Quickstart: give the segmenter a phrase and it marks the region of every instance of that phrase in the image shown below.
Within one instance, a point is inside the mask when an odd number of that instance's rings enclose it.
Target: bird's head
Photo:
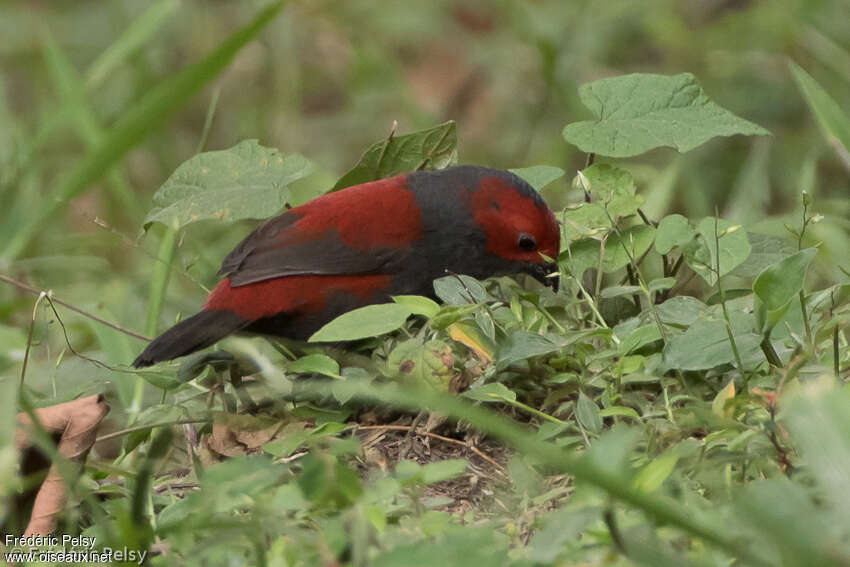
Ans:
[[[487,242],[487,253],[503,263],[503,271],[508,271],[528,273],[546,285],[558,290],[557,264],[546,259],[556,259],[560,249],[560,229],[552,211],[535,190],[519,177],[506,172],[493,170],[492,175],[485,171],[481,177],[477,187],[470,195],[470,207],[476,223],[484,232]]]

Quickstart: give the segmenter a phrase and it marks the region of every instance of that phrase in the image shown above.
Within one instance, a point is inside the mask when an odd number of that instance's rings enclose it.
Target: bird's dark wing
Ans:
[[[343,275],[391,273],[395,264],[404,260],[412,251],[412,243],[421,238],[421,221],[412,192],[406,187],[404,176],[349,188],[323,196],[272,219],[249,235],[224,259],[219,273],[229,275],[231,286],[240,286],[274,278],[298,275]]]

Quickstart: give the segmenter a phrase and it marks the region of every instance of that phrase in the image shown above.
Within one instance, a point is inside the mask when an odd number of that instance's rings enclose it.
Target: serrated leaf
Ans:
[[[408,306],[392,303],[365,306],[343,314],[326,324],[310,337],[308,342],[325,342],[348,341],[372,337],[393,331],[403,326],[407,319],[413,313]]]
[[[370,146],[364,153],[356,165],[344,175],[333,187],[334,191],[350,186],[385,178],[398,174],[423,169],[441,169],[457,164],[457,144],[456,123],[452,120],[431,128],[399,136],[394,134]]]
[[[205,152],[197,155],[180,165],[153,196],[154,207],[148,214],[144,222],[145,227],[156,221],[178,229],[197,221],[213,219],[228,222],[249,218],[267,218],[283,209],[289,196],[288,184],[309,174],[313,168],[312,162],[297,154],[284,156],[275,149],[261,146],[257,140],[246,140],[227,150]]]
[[[585,152],[614,157],[631,157],[658,147],[672,147],[684,153],[717,136],[746,135],[768,135],[768,131],[727,111],[710,100],[691,73],[676,75],[634,74],[604,79],[583,85],[578,89],[581,100],[596,116],[596,120],[579,122],[567,125],[563,131],[564,138]]]
[[[687,218],[678,214],[665,216],[658,225],[655,241],[655,248],[658,253],[663,254],[667,254],[674,247],[679,247],[683,246],[692,240],[696,233],[694,229],[690,224]]]
[[[525,168],[511,169],[509,171],[517,175],[524,180],[536,190],[539,191],[554,181],[564,176],[564,170],[553,166],[540,165]]]

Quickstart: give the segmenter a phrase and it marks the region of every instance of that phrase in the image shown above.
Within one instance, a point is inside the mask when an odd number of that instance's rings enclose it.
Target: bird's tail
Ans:
[[[158,362],[169,360],[186,355],[207,347],[250,323],[232,311],[222,310],[202,310],[197,314],[182,321],[170,328],[150,343],[147,347],[133,362],[132,366],[138,368],[150,366]]]

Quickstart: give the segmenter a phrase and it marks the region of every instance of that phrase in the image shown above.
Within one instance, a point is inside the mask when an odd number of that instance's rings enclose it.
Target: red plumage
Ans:
[[[525,271],[545,283],[557,283],[545,277],[552,268],[540,255],[557,258],[560,241],[559,229],[551,210],[529,185],[509,172],[475,166],[461,166],[440,171],[411,173],[351,187],[310,201],[266,222],[242,241],[224,260],[220,272],[226,276],[209,296],[201,312],[181,322],[156,338],[132,364],[138,368],[182,356],[210,345],[233,332],[243,331],[306,339],[327,322],[346,311],[369,304],[389,301],[392,294],[417,294],[433,296],[433,280],[451,271],[481,278]]]

